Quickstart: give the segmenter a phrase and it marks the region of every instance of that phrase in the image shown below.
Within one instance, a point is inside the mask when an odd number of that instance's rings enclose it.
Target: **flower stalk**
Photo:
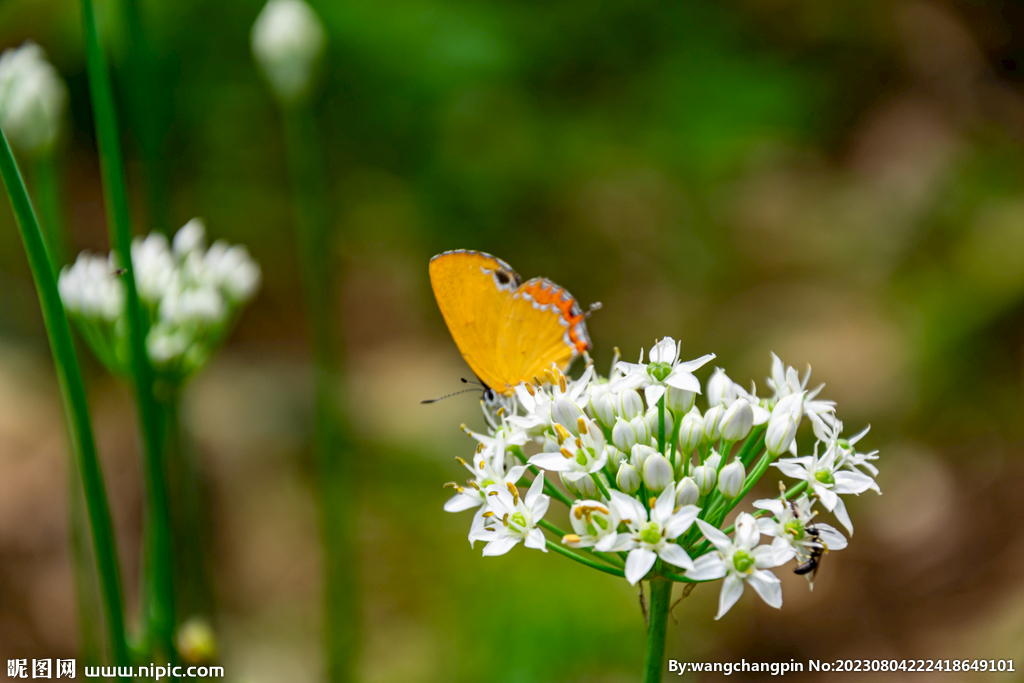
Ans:
[[[648,683],[660,683],[662,679],[667,628],[668,615],[671,604],[671,597],[673,582],[668,579],[659,577],[649,580],[650,604],[648,617],[647,640],[643,682]]]
[[[153,373],[146,351],[147,325],[140,305],[131,253],[131,235],[125,178],[117,118],[111,88],[110,78],[101,45],[92,0],[81,0],[87,60],[87,70],[100,162],[111,247],[118,255],[125,285],[130,367],[143,444],[146,494],[144,622],[147,626],[143,644],[154,647],[172,662],[176,657],[173,641],[175,616],[171,537],[162,454],[161,415],[153,393]]]
[[[87,510],[101,594],[108,660],[114,665],[123,666],[129,664],[123,612],[123,604],[115,539],[102,474],[97,456],[84,386],[67,321],[41,230],[22,177],[5,136],[0,131],[0,169],[33,276],[52,353],[63,402],[72,449],[75,453]]]

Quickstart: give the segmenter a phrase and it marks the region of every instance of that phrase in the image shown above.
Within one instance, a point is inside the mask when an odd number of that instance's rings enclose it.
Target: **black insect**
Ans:
[[[800,575],[810,575],[809,578],[813,580],[823,557],[829,551],[821,540],[820,533],[814,525],[809,525],[805,528],[805,532],[812,542],[809,546],[809,552],[805,560],[794,569],[794,573]]]

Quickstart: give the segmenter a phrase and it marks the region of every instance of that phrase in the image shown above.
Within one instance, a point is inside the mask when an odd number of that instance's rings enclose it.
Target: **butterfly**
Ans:
[[[523,283],[521,277],[504,261],[486,253],[469,250],[453,250],[436,255],[430,260],[429,273],[436,300],[450,332],[466,362],[488,390],[504,395],[511,395],[515,386],[525,381],[530,381],[555,367],[564,372],[575,358],[592,347],[584,321],[587,316],[570,293],[546,278],[535,278]]]

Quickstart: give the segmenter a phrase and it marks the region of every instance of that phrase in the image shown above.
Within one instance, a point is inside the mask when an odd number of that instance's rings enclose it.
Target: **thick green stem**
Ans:
[[[0,169],[33,276],[52,353],[63,402],[71,444],[77,460],[87,508],[102,597],[109,661],[119,666],[128,665],[118,561],[108,504],[95,446],[84,387],[68,324],[42,234],[21,175],[5,136],[0,131]]]
[[[665,405],[666,395],[663,395],[658,402],[658,412],[659,416],[658,431],[658,442],[659,450],[662,454],[666,454],[665,443]]]
[[[332,326],[336,313],[333,299],[338,275],[331,258],[332,251],[323,204],[326,195],[320,150],[322,142],[310,109],[299,105],[284,109],[284,123],[289,162],[296,202],[297,237],[311,352],[313,357],[316,389],[316,412],[315,441],[325,565],[325,640],[329,683],[342,683],[353,680],[359,634],[354,519],[354,446],[344,414],[341,387],[343,378],[341,349]]]
[[[111,246],[119,258],[125,286],[131,372],[143,444],[146,491],[145,560],[145,585],[147,640],[158,647],[168,659],[175,660],[174,639],[175,618],[171,540],[162,457],[161,416],[153,394],[153,374],[146,351],[147,323],[140,305],[131,256],[131,232],[119,131],[108,71],[100,43],[92,0],[81,0],[88,77],[100,162]]]
[[[664,578],[654,578],[649,581],[650,591],[649,621],[648,625],[646,653],[643,683],[661,683],[664,660],[668,615],[671,603],[671,595],[673,582]]]

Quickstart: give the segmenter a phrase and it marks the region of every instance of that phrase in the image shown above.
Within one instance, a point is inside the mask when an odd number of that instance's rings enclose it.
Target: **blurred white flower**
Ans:
[[[125,307],[125,286],[116,274],[117,267],[111,258],[93,255],[87,252],[81,252],[73,265],[63,267],[58,280],[58,289],[63,303],[67,311],[85,318],[97,319],[113,322],[123,315]]]
[[[45,153],[51,149],[59,136],[67,101],[67,88],[59,73],[46,59],[44,51],[32,41],[27,41],[19,48],[9,48],[0,55],[0,125],[14,147],[29,154]]]
[[[666,337],[656,343],[649,353],[649,363],[644,364],[642,349],[638,363],[618,362],[615,367],[624,374],[612,382],[612,391],[644,388],[645,399],[649,408],[655,406],[670,386],[695,393],[701,393],[701,385],[692,373],[714,358],[715,354],[707,354],[695,360],[679,362],[679,349],[674,339]]]
[[[251,41],[253,54],[278,98],[287,103],[297,101],[308,93],[316,65],[325,47],[326,35],[320,19],[311,7],[302,0],[270,0],[259,14],[252,28]]]

